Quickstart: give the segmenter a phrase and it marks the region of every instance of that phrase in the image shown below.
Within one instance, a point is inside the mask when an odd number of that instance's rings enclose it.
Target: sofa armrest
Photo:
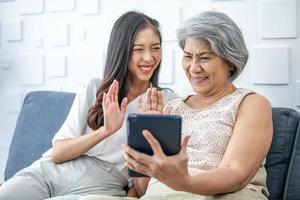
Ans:
[[[286,181],[290,170],[289,170],[293,152],[293,148],[297,134],[297,128],[298,130],[300,116],[298,112],[292,109],[286,108],[273,108],[272,112],[273,120],[273,125],[274,133],[271,147],[267,156],[267,160],[265,165],[268,175],[267,180],[267,184],[270,194],[269,199],[272,200],[284,199],[286,187]]]
[[[284,195],[284,200],[289,200],[300,199],[300,195],[299,191],[300,187],[300,142],[300,120],[298,123],[297,135],[296,133],[295,141],[293,146],[293,150],[290,163],[287,177],[285,186]]]

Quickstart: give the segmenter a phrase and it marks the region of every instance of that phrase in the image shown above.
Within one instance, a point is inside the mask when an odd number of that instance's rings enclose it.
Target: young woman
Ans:
[[[0,187],[0,199],[20,200],[36,200],[49,198],[54,199],[77,199],[81,196],[88,194],[100,194],[116,196],[126,196],[126,190],[131,184],[122,154],[121,144],[126,143],[126,132],[124,120],[127,114],[144,108],[138,108],[138,99],[148,102],[157,102],[148,105],[153,110],[160,109],[164,103],[177,96],[167,90],[150,89],[152,86],[158,88],[158,76],[161,60],[161,35],[159,29],[159,25],[157,21],[141,13],[135,12],[127,12],[120,17],[113,26],[108,47],[103,80],[93,79],[86,83],[77,94],[69,114],[63,125],[53,138],[53,148],[44,154],[42,158],[38,160],[28,167],[22,170]]]

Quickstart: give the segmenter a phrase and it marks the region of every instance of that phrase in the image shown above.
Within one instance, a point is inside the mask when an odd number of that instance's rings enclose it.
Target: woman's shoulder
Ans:
[[[100,87],[101,79],[99,78],[90,78],[83,82],[83,86],[84,84],[86,88],[94,88],[96,87],[98,89]]]
[[[101,80],[102,79],[96,78],[92,78],[84,81],[83,82],[79,91],[77,94],[82,100],[86,100],[88,103],[89,104],[93,104],[95,101],[97,91],[100,86]]]
[[[101,79],[97,78],[90,78],[92,79],[88,79],[82,82],[81,90],[82,90],[86,91],[84,92],[89,94],[92,93],[93,93],[98,90],[99,86],[100,88]]]
[[[260,94],[253,90],[246,88],[239,88],[237,89],[238,93],[246,95],[245,96],[243,100],[244,101],[250,101],[250,103],[255,102],[260,103],[258,102],[263,103],[270,103],[268,99],[264,96]]]
[[[266,111],[271,110],[272,107],[270,102],[266,97],[251,90],[248,91],[253,91],[246,95],[244,98],[241,103],[239,111],[240,110],[250,110],[259,112],[263,112]]]

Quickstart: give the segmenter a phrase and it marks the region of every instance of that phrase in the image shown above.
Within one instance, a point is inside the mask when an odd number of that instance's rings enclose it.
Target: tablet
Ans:
[[[149,130],[155,138],[159,141],[161,146],[163,150],[166,155],[173,155],[179,153],[181,146],[181,131],[182,121],[180,116],[176,115],[161,115],[139,114],[129,114],[127,120],[127,137],[128,145],[137,151],[145,153],[149,155],[153,155],[153,152],[149,144],[142,134],[143,129]],[[134,177],[142,177],[146,175],[134,171],[129,169],[129,176]]]

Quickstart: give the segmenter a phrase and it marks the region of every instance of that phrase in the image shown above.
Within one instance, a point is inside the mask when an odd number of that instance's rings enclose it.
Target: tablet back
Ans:
[[[127,121],[127,125],[128,145],[138,151],[151,155],[153,155],[153,152],[149,144],[144,137],[142,133],[143,130],[149,130],[153,135],[160,143],[163,150],[166,155],[172,155],[176,154],[180,151],[181,145],[181,117],[177,115],[160,115],[138,114],[129,114]],[[141,176],[145,175],[129,170],[129,175],[134,177]]]

